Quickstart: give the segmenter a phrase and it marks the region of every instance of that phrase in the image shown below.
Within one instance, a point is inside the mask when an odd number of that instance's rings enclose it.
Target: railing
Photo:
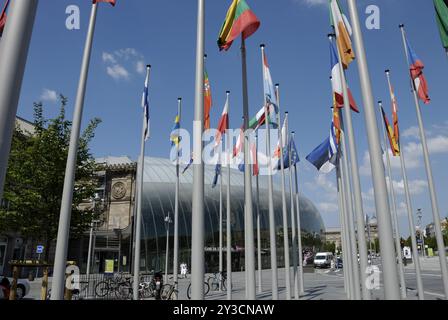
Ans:
[[[128,300],[132,299],[132,275],[128,273],[120,273],[118,274],[93,274],[89,275],[89,282],[87,279],[87,275],[84,274],[79,276],[79,292],[73,292],[73,299],[86,300]],[[140,282],[147,281],[151,281],[153,275],[140,275]],[[118,290],[120,287],[122,290]]]

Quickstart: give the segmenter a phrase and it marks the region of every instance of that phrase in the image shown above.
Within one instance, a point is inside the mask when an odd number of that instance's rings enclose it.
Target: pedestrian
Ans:
[[[10,281],[8,280],[9,279],[5,277],[1,280],[0,285],[0,300],[9,300],[10,290]]]

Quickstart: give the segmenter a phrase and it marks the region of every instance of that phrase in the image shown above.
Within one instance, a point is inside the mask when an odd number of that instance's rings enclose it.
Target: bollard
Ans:
[[[19,267],[15,266],[13,268],[13,281],[11,287],[10,293],[9,300],[16,300],[17,283],[19,272]]]
[[[41,293],[41,300],[47,300],[48,288],[48,267],[44,267],[43,271],[43,275]]]

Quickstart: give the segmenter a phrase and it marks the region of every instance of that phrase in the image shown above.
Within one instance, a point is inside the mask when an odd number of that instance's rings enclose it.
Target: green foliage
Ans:
[[[66,164],[72,125],[65,117],[65,110],[67,103],[67,98],[60,96],[61,105],[59,115],[53,119],[45,119],[43,115],[43,104],[39,103],[34,103],[34,119],[35,133],[31,135],[16,128],[13,137],[4,194],[7,206],[0,210],[0,233],[19,232],[23,237],[46,241],[47,247],[56,238],[57,234]],[[95,130],[101,121],[97,119],[93,119],[81,136],[78,149],[76,181],[72,204],[71,237],[76,237],[82,234],[89,226],[93,213],[91,209],[80,209],[79,206],[84,199],[89,199],[94,196],[95,188],[94,180],[95,163],[88,146],[94,135]]]

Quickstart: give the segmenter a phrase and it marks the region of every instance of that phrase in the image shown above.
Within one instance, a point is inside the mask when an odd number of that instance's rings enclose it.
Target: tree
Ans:
[[[61,105],[59,115],[53,119],[45,119],[43,115],[43,104],[39,103],[34,103],[34,120],[35,132],[31,134],[22,131],[18,126],[13,135],[11,150],[5,184],[4,201],[7,205],[0,209],[0,233],[17,232],[24,238],[42,241],[46,244],[45,257],[47,261],[51,242],[56,239],[57,233],[68,150],[72,125],[65,117],[65,110],[67,103],[67,99],[61,95],[60,100]],[[94,176],[95,168],[95,163],[88,146],[90,142],[94,137],[94,131],[102,121],[95,117],[89,124],[80,137],[77,160],[76,181],[74,190],[70,233],[72,238],[77,238],[88,229],[91,221],[96,214],[90,206],[81,209],[80,205],[84,200],[92,198],[95,192],[96,184]]]

